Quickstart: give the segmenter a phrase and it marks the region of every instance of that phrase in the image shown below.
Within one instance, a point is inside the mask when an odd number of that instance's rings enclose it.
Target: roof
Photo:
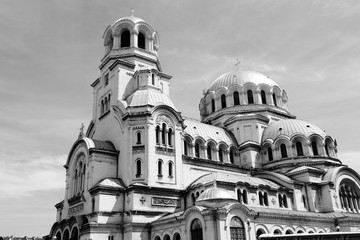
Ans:
[[[282,119],[284,120],[275,121],[270,123],[266,129],[264,130],[262,138],[262,142],[263,142],[269,139],[273,140],[273,141],[280,136],[285,136],[291,138],[296,135],[298,135],[296,134],[305,135],[305,137],[309,137],[314,134],[320,135],[323,139],[324,138],[328,135],[318,127],[308,122],[300,120],[294,119]]]
[[[190,187],[194,187],[197,185],[205,185],[211,183],[213,183],[215,179],[218,182],[226,182],[235,184],[237,183],[241,183],[246,184],[252,186],[265,186],[269,187],[273,189],[279,189],[280,187],[281,186],[269,180],[263,179],[256,177],[239,173],[239,174],[232,173],[216,172],[211,172],[213,173],[208,173],[202,176],[196,180],[191,184],[190,183]]]
[[[125,186],[121,179],[117,178],[106,178],[99,181],[99,182],[92,187],[93,188],[98,187],[96,186],[102,187],[118,189],[124,189],[125,187]]]
[[[147,89],[138,90],[131,94],[126,100],[127,103],[129,107],[136,107],[149,105],[153,106],[162,105],[166,105],[171,107],[176,110],[175,106],[172,102],[170,98],[166,95],[160,92],[160,90],[149,88]]]
[[[244,85],[247,83],[252,83],[256,85],[265,84],[271,87],[276,86],[278,87],[278,84],[268,77],[260,73],[252,71],[248,71],[236,70],[224,74],[217,78],[212,84],[209,89],[209,91],[215,91],[219,88],[221,87],[225,87],[229,88],[233,85]]]
[[[119,21],[129,20],[135,23],[140,22],[145,22],[144,20],[139,18],[132,15],[130,16],[123,17],[119,19],[116,21],[115,22],[113,25],[117,24],[115,23],[121,22]]]
[[[192,136],[194,138],[199,137],[197,136],[202,137],[206,141],[210,139],[214,140],[218,143],[220,142],[224,142],[228,145],[235,144],[236,146],[236,142],[235,139],[233,139],[232,135],[224,129],[219,127],[214,126],[202,123],[195,120],[189,119],[184,119],[184,124],[186,127],[184,131],[188,134]]]

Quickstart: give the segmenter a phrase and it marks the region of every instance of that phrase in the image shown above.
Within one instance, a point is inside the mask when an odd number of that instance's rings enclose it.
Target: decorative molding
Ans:
[[[171,148],[156,146],[155,149],[155,153],[158,154],[170,156],[174,156],[175,152],[175,150]]]
[[[81,204],[74,206],[68,209],[68,215],[71,216],[79,213],[83,211],[84,209],[84,203],[81,203]]]
[[[151,205],[152,204],[154,206],[162,206],[169,207],[173,206],[178,207],[180,204],[180,200],[178,199],[167,198],[159,197],[152,197]]]

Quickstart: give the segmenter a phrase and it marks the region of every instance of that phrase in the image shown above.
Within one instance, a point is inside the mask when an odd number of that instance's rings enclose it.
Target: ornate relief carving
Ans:
[[[169,126],[173,127],[173,125],[170,119],[167,117],[163,115],[159,115],[156,119],[156,123],[159,124],[164,123],[168,124],[166,125]]]
[[[84,204],[79,204],[81,205],[76,205],[76,206],[69,208],[68,213],[69,216],[71,216],[81,212],[84,210]]]
[[[152,199],[151,204],[157,206],[178,206],[180,205],[180,201],[177,199],[166,198],[152,197]]]
[[[155,151],[156,149],[155,153],[158,154],[170,156],[174,156],[175,150],[171,148],[162,147],[156,146]]]

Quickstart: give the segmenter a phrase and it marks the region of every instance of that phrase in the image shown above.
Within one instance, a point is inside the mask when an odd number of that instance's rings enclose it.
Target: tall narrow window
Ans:
[[[166,125],[164,122],[162,125],[162,144],[166,144]]]
[[[111,98],[111,96],[109,93],[108,98],[108,104],[107,102],[108,106],[107,107],[107,111],[110,111],[111,100],[110,102]]]
[[[284,208],[287,208],[288,206],[287,202],[287,198],[285,194],[283,196],[283,204]]]
[[[139,74],[136,79],[137,79],[137,86],[139,89],[140,83],[139,78]]]
[[[160,144],[160,139],[159,141],[160,135],[160,126],[156,126],[156,144]]]
[[[244,228],[242,221],[237,217],[233,217],[230,222],[230,232],[231,240],[241,240],[245,239],[244,236],[245,235]]]
[[[155,85],[155,77],[153,73],[152,76],[152,85]]]
[[[109,81],[109,74],[107,73],[104,77],[104,82],[105,86],[108,85]]]
[[[191,240],[203,240],[202,227],[201,223],[199,219],[196,219],[192,222],[191,227]]]
[[[287,152],[286,145],[285,144],[281,144],[280,146],[281,154],[281,158],[287,158],[288,156],[287,157]]]
[[[315,140],[311,142],[312,149],[313,153],[314,156],[318,156],[319,155],[316,141]]]
[[[253,92],[250,90],[247,91],[248,104],[253,104],[254,103]]]
[[[101,107],[100,112],[102,116],[104,113],[104,100],[101,100]]]
[[[278,194],[278,197],[279,207],[283,207],[283,203],[282,196],[281,194]]]
[[[224,93],[222,96],[221,94],[221,104],[222,108],[226,108],[226,97]]]
[[[211,101],[211,106],[212,112],[215,112],[215,101],[213,98]]]
[[[242,203],[242,194],[240,189],[238,189],[237,192],[237,198],[240,203]]]
[[[135,143],[140,144],[141,144],[141,133],[139,132],[137,132],[137,142]]]
[[[268,199],[268,195],[266,191],[263,195],[264,200],[264,204],[265,206],[269,206]]]
[[[130,31],[128,30],[126,30],[122,32],[121,37],[121,47],[130,47]]]
[[[232,149],[231,149],[229,153],[230,163],[234,164],[234,153]]]
[[[168,145],[172,146],[172,130],[173,129],[169,128],[168,133]]]
[[[233,94],[234,105],[240,105],[240,101],[239,94],[236,90]]]
[[[223,151],[220,147],[219,149],[219,161],[222,162],[223,162]]]
[[[161,177],[162,177],[162,161],[160,160],[158,160],[158,176]]]
[[[188,145],[185,139],[184,141],[184,155],[186,155],[187,157],[188,153]]]
[[[146,49],[145,48],[145,35],[143,33],[139,32],[138,37],[138,48]]]
[[[266,95],[265,91],[262,90],[261,92],[261,96],[262,104],[266,104],[267,103],[266,99]]]
[[[273,102],[275,106],[277,106],[277,102],[275,93],[272,94],[273,100]]]
[[[297,141],[296,144],[297,156],[304,156],[302,144],[300,141]]]
[[[142,173],[141,169],[142,171],[141,166],[141,160],[140,159],[136,161],[136,177],[140,177],[141,175],[141,171]]]
[[[169,162],[168,169],[168,173],[169,177],[173,177],[173,163],[171,162]]]
[[[211,151],[212,153],[211,147],[209,144],[207,147],[207,157],[210,161],[212,158],[212,156]]]
[[[259,203],[261,205],[263,205],[263,196],[262,192],[260,192],[258,193]]]
[[[92,212],[95,212],[95,198],[92,198],[91,202],[91,206]]]
[[[195,146],[195,157],[199,158],[200,156],[200,147],[198,143],[196,143]]]
[[[248,204],[247,193],[248,192],[244,189],[242,193],[242,197],[243,201],[244,204]]]
[[[268,155],[269,161],[272,161],[273,159],[272,148],[270,147],[268,147],[267,152],[268,150]]]
[[[325,148],[326,154],[329,158],[330,157],[329,148],[329,144],[327,141],[325,144]]]
[[[108,110],[108,100],[106,96],[105,99],[104,104],[105,110],[104,108],[105,112],[105,114]]]

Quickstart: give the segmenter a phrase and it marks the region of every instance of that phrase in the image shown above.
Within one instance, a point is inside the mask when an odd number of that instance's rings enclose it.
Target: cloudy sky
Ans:
[[[159,56],[164,72],[173,76],[171,83],[171,98],[176,106],[185,116],[199,118],[198,104],[204,90],[221,74],[235,69],[236,58],[241,61],[240,67],[261,72],[269,76],[288,92],[289,100],[289,111],[300,119],[306,120],[320,127],[337,140],[339,147],[339,157],[344,163],[360,172],[359,104],[360,100],[360,1],[262,0],[220,1],[216,0],[184,1],[98,1],[2,0],[0,4],[0,194],[0,235],[41,236],[48,234],[55,219],[55,204],[63,200],[65,181],[65,170],[63,166],[70,148],[77,137],[81,123],[88,125],[91,119],[92,91],[90,85],[99,75],[99,65],[104,53],[102,35],[106,27],[122,17],[129,15],[133,7],[136,16],[145,20],[159,32],[160,38]]]

